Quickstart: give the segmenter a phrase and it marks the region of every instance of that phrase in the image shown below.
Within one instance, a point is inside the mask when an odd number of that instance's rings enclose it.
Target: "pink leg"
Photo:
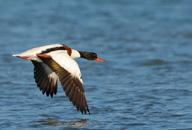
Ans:
[[[38,57],[35,56],[16,56],[16,57],[26,60],[33,60],[33,59]]]

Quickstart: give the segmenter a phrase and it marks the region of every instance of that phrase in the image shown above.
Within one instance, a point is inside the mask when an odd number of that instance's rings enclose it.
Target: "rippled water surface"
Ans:
[[[40,129],[50,130],[54,129],[63,130],[77,129],[126,130],[192,130],[192,25],[191,8],[192,0],[155,0],[151,1],[141,0],[57,0],[22,0],[18,1],[8,0],[0,0],[0,94],[0,126],[2,130],[15,129]],[[58,94],[52,99],[41,94],[37,87],[33,78],[33,66],[31,63],[12,57],[12,54],[21,52],[30,48],[56,42],[62,42],[78,50],[84,50],[97,52],[100,56],[106,59],[106,63],[99,63],[88,61],[81,59],[78,60],[82,71],[87,98],[91,113],[91,115],[83,115],[76,110],[64,95],[63,90],[59,88]]]

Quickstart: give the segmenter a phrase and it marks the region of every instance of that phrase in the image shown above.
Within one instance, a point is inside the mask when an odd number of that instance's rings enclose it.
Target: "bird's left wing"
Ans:
[[[63,52],[65,51],[60,51],[56,52],[48,54],[42,54],[36,55],[46,64],[57,74],[65,92],[66,96],[68,96],[70,101],[72,102],[75,107],[76,105],[77,110],[80,110],[81,112],[86,114],[88,112],[89,114],[89,110],[84,92],[83,83],[82,79],[81,78],[81,73],[78,65],[75,60],[74,60],[65,53]]]
[[[37,85],[44,95],[45,92],[48,97],[50,95],[52,98],[54,94],[55,96],[57,92],[57,85],[58,77],[47,65],[42,62],[33,61],[32,59],[32,62],[34,66],[34,75],[35,81],[37,84]]]

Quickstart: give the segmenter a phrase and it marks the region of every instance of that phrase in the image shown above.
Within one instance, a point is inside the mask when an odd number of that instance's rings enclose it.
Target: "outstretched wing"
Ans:
[[[78,65],[75,61],[64,52],[62,51],[57,51],[59,52],[50,53],[49,55],[47,54],[39,54],[38,57],[47,65],[57,74],[62,85],[66,95],[68,96],[70,101],[72,102],[75,107],[76,105],[77,110],[80,110],[81,112],[86,114],[88,112],[89,114],[89,110],[84,92],[83,83],[81,76],[80,70]]]
[[[54,94],[55,96],[57,92],[57,85],[58,77],[47,65],[42,62],[32,61],[32,62],[34,66],[34,75],[35,81],[37,84],[37,85],[44,95],[45,92],[48,97],[50,95],[52,98]]]

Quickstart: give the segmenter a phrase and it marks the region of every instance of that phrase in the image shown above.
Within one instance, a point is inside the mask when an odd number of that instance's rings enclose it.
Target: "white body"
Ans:
[[[77,63],[74,59],[80,57],[80,53],[76,50],[72,49],[71,56],[68,55],[67,50],[58,50],[47,53],[45,54],[51,56],[53,60],[59,64],[62,67],[74,76],[76,77],[83,83],[82,79],[81,78],[81,74],[80,69]],[[61,44],[53,44],[51,45],[47,45],[39,47],[33,48],[29,50],[22,52],[23,53],[13,55],[13,56],[20,57],[29,57],[28,60],[34,60],[39,62],[43,62],[35,55],[42,53],[41,52],[46,50],[50,48],[59,47],[64,46]],[[44,64],[47,71],[49,71],[49,75],[55,77],[57,77],[54,75],[56,75],[48,66]]]
[[[61,44],[53,44],[51,45],[47,45],[43,46],[30,49],[19,54],[15,54],[12,56],[36,56],[36,54],[38,54],[47,49],[55,47],[59,47],[63,45]]]

